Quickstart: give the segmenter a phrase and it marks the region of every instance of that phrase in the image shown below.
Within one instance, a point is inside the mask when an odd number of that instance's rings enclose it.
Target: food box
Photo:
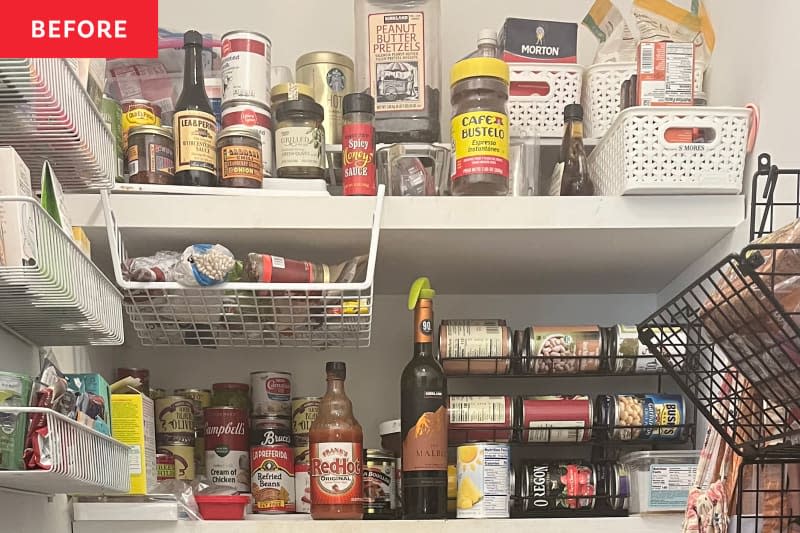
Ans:
[[[563,63],[577,63],[577,24],[554,21],[549,21],[513,18],[507,18],[500,32],[499,39],[499,46],[502,53],[502,58],[507,62]]]
[[[110,400],[109,386],[105,379],[99,374],[67,374],[68,388],[76,393],[76,409],[75,418],[78,422],[107,435],[111,435]]]
[[[639,44],[637,69],[638,97],[638,104],[644,106],[663,106],[678,105],[691,106],[694,102],[694,44],[689,42],[644,42]]]
[[[14,414],[2,411],[2,407],[21,407],[28,406],[30,399],[32,383],[32,379],[28,376],[6,372],[0,372],[0,470],[24,470],[23,457],[27,423],[27,414]]]
[[[112,437],[131,447],[128,460],[131,480],[130,494],[146,494],[154,488],[157,481],[156,476],[156,456],[154,410],[153,401],[145,395],[139,394],[111,394],[111,415]]]
[[[37,252],[35,226],[33,206],[25,202],[10,201],[0,203],[0,266],[18,267],[32,264]],[[32,196],[30,171],[13,147],[3,145],[0,149],[0,196]]]
[[[631,485],[630,510],[631,514],[658,512],[684,512],[689,491],[694,485],[700,452],[696,450],[671,450],[669,451],[647,451],[630,453],[620,458],[620,462],[628,466]]]

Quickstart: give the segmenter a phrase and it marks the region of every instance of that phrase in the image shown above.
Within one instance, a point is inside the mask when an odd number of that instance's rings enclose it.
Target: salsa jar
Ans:
[[[126,161],[130,183],[170,185],[174,184],[175,161],[173,133],[165,127],[152,125],[133,126],[129,131],[126,153]]]
[[[277,122],[275,137],[277,174],[278,178],[307,178],[322,179],[325,175],[325,135],[322,123],[324,116],[323,108],[319,104],[302,100],[288,100],[277,105],[275,111]]]
[[[230,126],[219,132],[217,139],[217,153],[219,185],[224,187],[245,188],[261,188],[264,174],[262,155],[262,144],[259,132],[244,126]]]

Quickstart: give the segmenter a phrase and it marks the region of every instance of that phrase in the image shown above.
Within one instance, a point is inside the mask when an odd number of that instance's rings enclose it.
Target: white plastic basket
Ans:
[[[364,348],[370,345],[373,314],[373,287],[385,185],[380,184],[373,214],[365,281],[348,283],[285,283],[229,282],[202,288],[190,288],[174,282],[133,282],[124,280],[121,265],[128,255],[110,204],[110,195],[106,190],[101,193],[116,281],[124,294],[124,307],[142,344],[148,346],[186,345],[252,347],[302,347],[322,349],[334,347]]]
[[[129,447],[115,440],[50,409],[27,407],[0,407],[0,414],[22,416],[45,416],[48,431],[49,450],[52,467],[47,470],[0,471],[0,487],[14,490],[45,494],[96,494],[127,493],[130,485],[129,464]]]
[[[49,160],[64,190],[87,190],[111,188],[117,174],[116,141],[66,59],[0,59],[0,145],[12,145],[32,172],[32,184],[35,189],[40,188],[40,171],[45,160]]]
[[[750,111],[744,108],[710,107],[636,107],[622,111],[612,125],[608,133],[589,156],[588,161],[590,173],[598,195],[650,194],[739,194],[742,189]],[[710,142],[698,143],[672,143],[664,138],[670,128],[704,129]]]
[[[563,117],[564,107],[569,104],[581,102],[583,67],[575,64],[509,63],[511,83],[546,83],[550,89],[548,95],[514,96],[509,97],[509,125],[525,128],[533,127],[540,137],[562,137],[564,124]]]
[[[17,203],[25,216],[25,220],[35,228],[35,264],[28,266],[0,266],[0,323],[32,343],[40,346],[61,345],[119,345],[123,343],[122,297],[115,287],[80,249],[66,232],[45,212],[36,199],[28,197],[0,196],[0,210]]]
[[[620,93],[622,83],[637,73],[637,63],[603,63],[593,65],[586,70],[582,95],[582,101],[585,117],[585,137],[603,137],[620,111]],[[704,65],[698,64],[694,72],[695,92],[701,91],[703,86]]]

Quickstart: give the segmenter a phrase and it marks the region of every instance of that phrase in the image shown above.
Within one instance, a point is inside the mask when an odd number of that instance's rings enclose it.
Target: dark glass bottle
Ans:
[[[216,159],[216,120],[205,90],[202,60],[202,34],[191,29],[184,34],[185,67],[183,88],[176,104],[173,122],[173,132],[175,140],[175,183],[180,185],[203,186],[217,186]]]
[[[435,294],[427,278],[419,278],[413,283],[409,297],[409,309],[414,309],[414,356],[403,371],[401,381],[401,435],[403,439],[403,513],[405,519],[432,519],[445,518],[447,513],[447,438],[448,424],[446,379],[442,367],[433,354],[433,298]]]
[[[563,165],[561,176],[561,196],[592,196],[594,192],[594,185],[589,176],[585,149],[583,142],[583,110],[581,104],[570,104],[565,107],[564,113],[565,125],[565,131],[561,147],[560,161]]]

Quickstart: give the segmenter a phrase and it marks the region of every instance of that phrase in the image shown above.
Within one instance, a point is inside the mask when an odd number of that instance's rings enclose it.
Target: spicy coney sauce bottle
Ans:
[[[328,362],[326,366],[327,380],[327,391],[321,400],[318,414],[310,429],[310,469],[311,515],[313,519],[363,519],[363,482],[362,478],[363,448],[363,429],[353,415],[352,403],[345,394],[344,385],[346,374],[345,362]]]

